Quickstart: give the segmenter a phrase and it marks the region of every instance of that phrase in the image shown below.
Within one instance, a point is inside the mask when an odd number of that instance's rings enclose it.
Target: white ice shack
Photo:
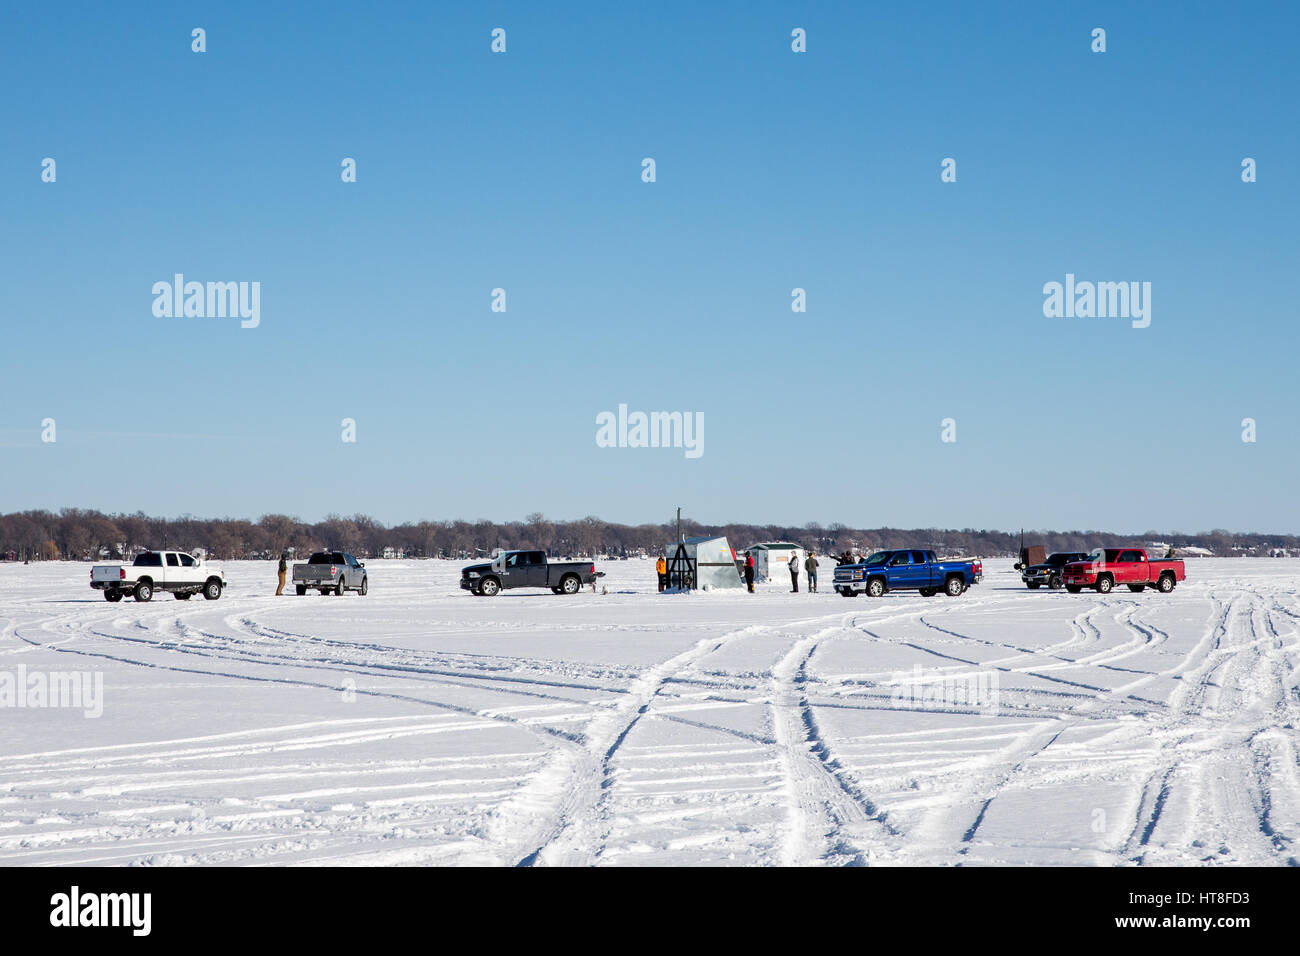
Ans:
[[[704,590],[745,587],[737,569],[734,552],[725,536],[687,538],[681,544],[686,556],[695,567],[696,587]],[[675,542],[666,548],[670,577],[674,575],[673,557],[678,553],[679,546]],[[673,580],[670,585],[677,586],[677,582]]]
[[[752,546],[747,550],[753,555],[755,562],[755,578],[757,582],[771,581],[788,582],[788,563],[792,555],[796,557],[801,578],[804,574],[804,561],[807,553],[798,545],[788,542],[764,542]]]

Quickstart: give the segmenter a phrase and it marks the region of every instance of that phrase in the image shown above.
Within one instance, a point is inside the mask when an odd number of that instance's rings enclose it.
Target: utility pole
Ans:
[[[677,540],[679,544],[684,540],[682,536],[681,527],[681,508],[679,506],[676,513],[676,524]]]

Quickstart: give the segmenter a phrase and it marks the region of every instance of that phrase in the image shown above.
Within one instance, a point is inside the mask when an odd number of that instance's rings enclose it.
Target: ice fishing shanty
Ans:
[[[682,539],[666,549],[668,584],[669,588],[685,590],[694,589],[706,590],[744,587],[737,565],[735,553],[725,536],[702,536]]]

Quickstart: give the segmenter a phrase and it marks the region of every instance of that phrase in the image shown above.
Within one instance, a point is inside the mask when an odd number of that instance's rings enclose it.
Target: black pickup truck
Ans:
[[[576,594],[584,585],[593,583],[604,572],[597,572],[592,561],[570,562],[549,562],[544,551],[507,551],[499,554],[489,563],[471,565],[462,569],[460,587],[478,596],[494,596],[504,589],[527,587],[549,587],[555,594]]]

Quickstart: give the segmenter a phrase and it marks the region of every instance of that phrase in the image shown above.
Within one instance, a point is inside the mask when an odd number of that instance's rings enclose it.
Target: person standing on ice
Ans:
[[[755,563],[752,553],[746,552],[744,568],[744,578],[749,593],[754,593]]]
[[[667,578],[667,564],[664,557],[660,556],[657,561],[656,568],[658,579],[658,590],[660,593],[664,592]]]
[[[805,561],[805,567],[807,574],[808,589],[810,593],[816,593],[817,589],[817,572],[818,562],[815,557],[814,553],[810,551]]]
[[[798,587],[799,563],[797,552],[792,552],[788,565],[791,574],[792,582],[792,593],[798,593]]]
[[[278,564],[278,585],[276,595],[282,596],[286,580],[287,566],[286,553],[282,552]]]

